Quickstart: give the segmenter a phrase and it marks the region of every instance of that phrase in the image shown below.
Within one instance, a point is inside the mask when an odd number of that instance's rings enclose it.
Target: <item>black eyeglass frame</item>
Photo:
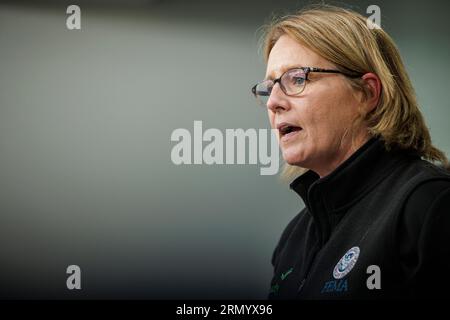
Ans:
[[[298,67],[296,68],[292,68],[286,71],[278,78],[272,80],[273,84],[272,89],[276,83],[279,83],[282,90],[285,95],[290,96],[296,96],[303,92],[306,86],[306,82],[308,78],[309,73],[313,72],[320,73],[333,73],[342,74],[350,78],[358,78],[365,74],[351,70],[348,70],[351,72],[343,72],[338,70],[318,68],[314,67]],[[297,69],[302,69],[305,74],[305,80],[304,78],[305,83],[299,92],[292,94],[288,94],[285,89],[281,82],[281,78],[287,73]],[[267,94],[258,94],[256,87],[260,84],[265,81],[269,80],[271,79],[267,79],[254,85],[251,90],[254,96],[258,99],[258,95],[263,96],[270,96],[271,91]],[[266,93],[268,92],[263,92]]]

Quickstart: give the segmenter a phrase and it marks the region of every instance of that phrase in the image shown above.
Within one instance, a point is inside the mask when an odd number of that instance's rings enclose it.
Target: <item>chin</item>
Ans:
[[[305,162],[304,156],[301,154],[297,152],[292,152],[288,150],[282,152],[283,158],[286,163],[290,165],[302,166]]]

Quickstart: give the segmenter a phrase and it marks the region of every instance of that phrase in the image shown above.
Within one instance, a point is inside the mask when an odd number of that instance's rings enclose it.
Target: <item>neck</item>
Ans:
[[[346,160],[356,151],[370,139],[370,135],[367,133],[359,135],[352,140],[351,138],[344,142],[341,139],[341,142],[336,153],[332,158],[327,160],[325,164],[316,168],[311,168],[311,170],[315,172],[322,178],[328,175],[336,169],[340,165]]]

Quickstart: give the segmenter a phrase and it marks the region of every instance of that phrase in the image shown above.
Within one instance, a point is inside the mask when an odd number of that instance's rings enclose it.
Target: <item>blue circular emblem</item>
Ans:
[[[333,277],[336,279],[340,279],[344,277],[351,271],[355,264],[359,256],[360,251],[359,247],[351,247],[353,248],[349,249],[339,261],[336,265],[333,272]]]

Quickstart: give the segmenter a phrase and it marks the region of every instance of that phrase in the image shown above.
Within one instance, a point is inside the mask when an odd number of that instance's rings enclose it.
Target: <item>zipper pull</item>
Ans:
[[[297,293],[301,293],[300,292],[302,289],[304,285],[306,278],[305,279],[304,277],[300,283]]]

